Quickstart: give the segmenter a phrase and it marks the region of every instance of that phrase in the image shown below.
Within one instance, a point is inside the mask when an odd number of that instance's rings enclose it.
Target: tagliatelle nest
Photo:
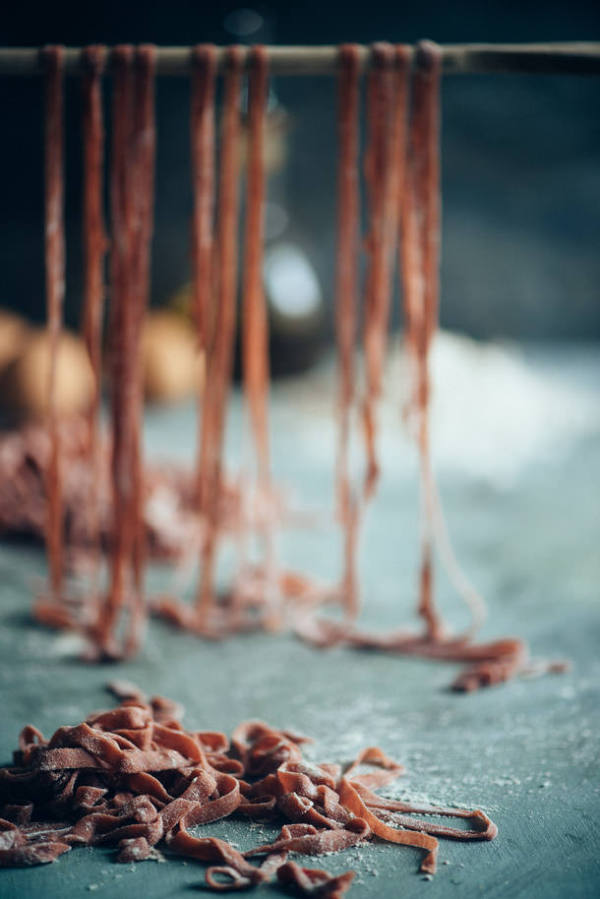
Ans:
[[[220,732],[185,731],[179,720],[183,710],[173,701],[159,697],[147,701],[139,689],[116,683],[109,688],[122,700],[112,711],[93,713],[80,725],[59,728],[48,741],[30,724],[22,730],[13,766],[0,769],[0,866],[24,866],[48,863],[77,845],[117,845],[119,862],[135,862],[158,857],[161,849],[207,863],[206,884],[217,890],[238,889],[272,881],[294,885],[299,891],[334,898],[347,891],[355,873],[350,871],[336,877],[321,870],[306,869],[288,859],[289,853],[316,855],[343,850],[375,837],[423,850],[420,871],[435,873],[439,836],[461,840],[487,840],[495,838],[498,829],[482,811],[436,807],[421,808],[378,796],[374,790],[395,780],[404,769],[374,746],[363,750],[350,766],[311,763],[303,759],[301,747],[308,739],[257,721],[243,723],[234,730],[231,741]],[[242,853],[221,838],[192,836],[189,829],[234,815],[283,824],[276,840]],[[417,815],[468,819],[472,829],[457,829]],[[367,773],[358,773],[358,765],[372,767]]]

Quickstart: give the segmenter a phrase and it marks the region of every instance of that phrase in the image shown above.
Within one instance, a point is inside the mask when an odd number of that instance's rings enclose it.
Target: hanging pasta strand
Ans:
[[[391,264],[393,266],[396,247],[400,246],[402,238],[401,228],[406,180],[408,125],[408,114],[411,70],[413,54],[412,48],[407,45],[396,45],[395,51],[393,115],[392,122],[392,164],[390,182],[389,235]],[[399,272],[401,267],[399,258]]]
[[[113,73],[112,148],[110,188],[112,232],[110,262],[111,288],[109,362],[112,453],[111,465],[112,487],[112,535],[109,590],[100,620],[100,643],[106,653],[117,653],[116,629],[130,586],[128,563],[132,557],[134,536],[132,532],[131,512],[134,490],[131,447],[133,442],[135,375],[131,367],[135,337],[135,307],[133,285],[133,226],[132,191],[133,167],[129,158],[134,120],[134,52],[132,46],[122,45],[114,49],[112,57]]]
[[[268,61],[265,47],[257,46],[250,49],[249,60],[248,114],[248,156],[245,243],[245,260],[243,284],[243,365],[244,383],[257,459],[259,484],[266,491],[270,485],[270,467],[268,429],[268,392],[269,372],[267,311],[263,287],[262,265],[263,259],[265,180],[264,157],[264,142],[268,81]]]
[[[50,443],[50,453],[47,474],[47,502],[46,543],[49,568],[51,601],[60,603],[63,584],[64,542],[64,518],[62,482],[60,426],[56,396],[57,359],[62,329],[65,283],[64,192],[63,80],[64,50],[61,46],[49,46],[41,50],[45,73],[45,253],[47,328],[49,337],[48,407],[48,431]]]
[[[349,449],[353,406],[355,399],[355,361],[358,303],[359,215],[359,46],[348,44],[340,48],[338,119],[339,151],[338,173],[338,246],[337,250],[336,311],[335,316],[338,360],[338,436],[336,475],[337,509],[343,531],[344,551],[342,586],[342,600],[346,615],[350,618],[356,617],[358,610],[358,593],[356,571],[356,548],[358,525],[358,498],[354,495],[349,475]]]
[[[233,344],[235,338],[237,274],[237,234],[239,191],[239,154],[240,120],[239,105],[243,58],[243,49],[234,45],[226,50],[224,100],[222,126],[222,143],[220,164],[218,222],[217,303],[214,340],[208,362],[207,379],[203,412],[201,449],[202,491],[200,499],[207,525],[202,557],[202,568],[196,602],[196,610],[199,626],[207,625],[214,607],[214,572],[219,526],[219,510],[222,485],[222,457],[225,416],[232,371]]]
[[[469,633],[473,636],[485,616],[485,603],[464,575],[455,557],[448,535],[431,466],[429,423],[430,385],[429,358],[432,339],[438,327],[440,215],[439,202],[439,96],[440,52],[436,45],[423,41],[418,48],[413,90],[413,113],[411,126],[410,167],[404,206],[404,298],[407,348],[413,372],[414,386],[409,408],[409,423],[414,427],[419,448],[422,501],[422,533],[419,612],[424,619],[430,636],[437,640],[443,632],[443,626],[433,602],[432,551],[435,544],[453,584],[471,611],[472,625]]]
[[[144,477],[142,428],[143,406],[143,391],[141,377],[140,349],[142,328],[149,300],[150,284],[150,256],[153,232],[154,208],[154,179],[156,136],[155,117],[155,46],[141,44],[136,50],[134,93],[135,113],[132,156],[134,168],[133,198],[134,224],[134,248],[135,331],[132,349],[135,357],[133,410],[134,416],[134,433],[132,446],[134,491],[131,511],[133,536],[133,553],[132,562],[133,584],[132,608],[126,652],[134,652],[140,643],[145,615],[144,600],[145,539],[144,522]]]
[[[433,602],[432,547],[430,480],[429,400],[430,394],[429,356],[432,336],[437,325],[438,287],[439,210],[438,206],[439,80],[441,64],[441,52],[437,46],[423,41],[418,47],[413,81],[412,104],[407,180],[404,201],[403,248],[404,298],[407,347],[414,371],[415,383],[412,413],[419,449],[422,502],[421,564],[418,613],[425,620],[428,636],[435,640],[442,636],[443,626]]]
[[[369,203],[369,228],[366,244],[368,259],[368,268],[365,295],[364,335],[365,371],[366,387],[363,412],[367,462],[364,491],[367,499],[373,495],[379,478],[379,465],[376,446],[377,434],[376,414],[377,404],[381,396],[391,293],[391,266],[394,238],[395,204],[396,198],[393,191],[393,138],[394,64],[395,50],[390,44],[373,44],[372,53],[372,67],[369,73],[367,89],[368,123],[368,144],[365,162],[365,178]]]
[[[424,635],[402,629],[380,634],[358,630],[351,619],[341,622],[318,617],[310,610],[296,621],[295,631],[311,644],[322,647],[344,644],[362,650],[377,650],[461,663],[466,666],[451,685],[456,690],[469,691],[499,683],[529,669],[528,648],[519,638],[505,638],[482,644],[471,643],[473,628],[455,637],[449,637],[442,628],[431,594],[431,547],[434,538],[451,576],[474,612],[478,609],[476,596],[467,594],[465,587],[472,589],[456,563],[449,542],[430,466],[428,420],[429,384],[429,349],[437,324],[437,278],[439,231],[439,129],[438,124],[439,84],[439,48],[425,41],[419,45],[413,79],[413,104],[409,127],[407,157],[403,151],[410,55],[405,47],[396,48],[396,120],[393,125],[395,172],[391,181],[398,207],[391,220],[399,224],[406,341],[415,383],[410,408],[410,423],[418,426],[416,434],[419,446],[427,541],[424,545],[421,569],[421,592],[418,608],[427,625]],[[541,662],[530,670],[539,671],[564,670],[564,663]],[[374,179],[372,157],[366,174]],[[368,290],[372,284],[372,257]]]
[[[272,492],[268,423],[269,367],[268,320],[263,284],[264,217],[266,182],[264,158],[265,129],[268,94],[268,60],[265,46],[254,46],[249,52],[247,182],[243,290],[243,327],[242,331],[244,387],[256,454],[258,495],[262,501],[263,517],[259,524],[264,547],[264,592],[267,605],[267,621],[271,627],[278,627],[278,616],[274,607],[276,602],[276,565],[273,527],[269,510]]]
[[[66,593],[63,583],[63,548],[64,518],[62,492],[65,440],[55,407],[56,356],[62,321],[62,307],[64,295],[64,227],[62,223],[62,155],[63,151],[62,116],[62,88],[55,83],[47,98],[52,94],[52,111],[46,110],[53,122],[47,129],[47,188],[52,184],[47,212],[52,218],[47,249],[51,259],[48,271],[52,270],[48,319],[51,358],[49,416],[50,456],[47,472],[48,484],[47,547],[54,561],[52,565],[54,584],[50,597],[38,598],[33,611],[37,620],[48,626],[79,630],[95,640],[94,627],[98,613],[98,578],[101,553],[99,484],[101,475],[101,461],[99,441],[99,412],[101,392],[101,345],[103,289],[103,260],[106,242],[104,232],[102,206],[103,132],[101,97],[101,79],[105,49],[93,46],[85,48],[82,55],[82,112],[84,189],[83,202],[84,302],[82,330],[94,379],[94,390],[87,416],[87,428],[82,444],[82,452],[89,466],[89,496],[85,525],[92,556],[92,577],[87,596],[77,598]],[[62,67],[62,48],[49,48],[43,52],[49,65]]]
[[[149,256],[152,233],[153,179],[155,135],[154,122],[154,48],[142,45],[135,54],[131,46],[119,46],[114,50],[113,139],[111,182],[111,202],[113,238],[111,257],[111,411],[112,443],[113,542],[111,549],[111,585],[101,620],[101,630],[105,653],[132,653],[138,645],[144,616],[143,580],[143,487],[141,437],[142,395],[140,371],[140,335],[149,289]],[[126,606],[129,616],[128,634],[120,649],[117,637],[120,614]]]
[[[92,402],[88,411],[88,458],[91,474],[91,491],[88,514],[90,537],[94,566],[92,591],[96,592],[98,586],[96,582],[101,551],[100,540],[100,493],[101,463],[99,439],[99,421],[101,397],[102,363],[102,328],[105,292],[104,283],[104,260],[107,244],[104,225],[103,204],[104,134],[102,100],[102,75],[104,66],[105,48],[98,46],[89,46],[84,49],[82,57],[83,72],[82,85],[83,175],[84,310],[83,315],[83,335],[91,365],[94,381]]]
[[[440,208],[439,159],[439,51],[433,71],[433,95],[430,100],[429,122],[427,129],[429,135],[428,146],[423,150],[430,161],[428,167],[429,173],[423,169],[420,174],[421,184],[420,189],[424,197],[423,207],[430,224],[428,234],[422,234],[425,289],[421,344],[428,349],[426,354],[421,353],[425,370],[421,372],[420,380],[421,384],[418,400],[420,404],[429,402],[429,389],[427,359],[431,341],[438,327],[439,281]],[[421,451],[423,492],[433,540],[451,581],[471,612],[472,622],[469,632],[471,636],[479,629],[486,615],[485,602],[463,572],[455,556],[448,533],[435,480],[433,476],[430,454],[428,450],[428,426],[425,422],[425,435],[419,435],[420,441],[426,440],[426,452]],[[420,48],[422,53],[431,52],[432,45],[424,41]],[[426,595],[423,602],[427,605]]]
[[[196,328],[198,352],[202,358],[205,372],[209,350],[211,317],[213,312],[214,286],[214,214],[215,192],[215,105],[216,47],[212,45],[197,45],[192,51],[192,76],[190,122],[191,126],[191,149],[193,204],[192,242],[193,308]],[[196,464],[196,487],[198,504],[207,487],[201,483],[208,473],[202,468],[201,437],[202,412],[204,399],[203,389],[198,390],[198,448]]]
[[[197,443],[194,484],[195,506],[210,530],[206,516],[213,470],[209,461],[215,436],[214,427],[214,411],[209,394],[215,382],[214,371],[210,364],[215,336],[216,266],[214,215],[215,199],[215,98],[217,59],[217,48],[209,43],[194,46],[192,53],[192,65],[190,119],[190,139],[193,210],[191,233],[191,244],[193,303],[192,309],[197,341],[197,351],[202,361],[202,376],[198,382],[197,409]],[[155,610],[161,615],[183,627],[198,628],[197,614],[201,585],[199,580],[195,612],[190,606],[172,597],[164,597],[155,603]],[[203,533],[203,539],[214,539],[207,533]]]

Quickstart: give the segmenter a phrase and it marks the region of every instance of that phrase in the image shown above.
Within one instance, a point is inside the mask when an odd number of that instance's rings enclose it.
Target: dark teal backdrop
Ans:
[[[481,337],[501,335],[534,338],[600,338],[600,78],[552,77],[448,77],[443,90],[444,239],[442,324]],[[260,4],[263,27],[247,39],[286,43],[328,43],[382,39],[411,42],[425,36],[442,42],[598,39],[600,35],[599,6],[588,2],[554,3],[479,2],[398,4],[374,0],[360,4],[336,3]],[[0,306],[13,306],[35,320],[43,317],[41,82],[11,78],[0,81],[0,107],[4,127],[0,144]],[[57,42],[78,45],[88,42],[151,41],[164,44],[186,44],[207,40],[222,43],[235,39],[223,23],[236,4],[187,2],[147,3],[106,1],[98,3],[48,4],[34,12],[29,4],[13,4],[0,22],[0,44],[29,45]],[[291,116],[293,129],[286,185],[288,207],[313,259],[331,308],[332,264],[335,235],[335,136],[333,79],[279,79],[275,89]],[[153,267],[153,303],[160,303],[189,276],[187,227],[191,204],[188,167],[188,87],[185,79],[161,80],[157,90],[159,124],[156,234]],[[71,81],[67,93],[67,198],[68,264],[67,318],[75,326],[80,302],[81,268],[79,233],[79,87]]]

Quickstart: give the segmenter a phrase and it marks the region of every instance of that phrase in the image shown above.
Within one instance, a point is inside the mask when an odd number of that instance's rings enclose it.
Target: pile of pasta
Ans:
[[[162,851],[207,863],[206,884],[216,890],[239,889],[273,881],[292,886],[302,894],[313,894],[334,899],[347,891],[354,877],[352,870],[335,876],[319,869],[306,868],[289,858],[291,854],[314,856],[344,850],[375,838],[422,850],[421,872],[435,873],[439,837],[466,841],[494,839],[498,828],[481,810],[417,806],[380,797],[375,791],[395,780],[404,769],[376,747],[366,748],[348,765],[310,763],[301,752],[307,738],[255,721],[239,724],[229,741],[223,733],[185,730],[180,722],[183,710],[176,702],[157,696],[148,701],[135,686],[114,683],[109,689],[121,700],[114,710],[93,713],[77,726],[60,727],[48,741],[30,724],[22,730],[13,766],[0,769],[0,866],[25,866],[49,863],[76,846],[112,845],[118,849],[117,862],[131,862],[161,858]],[[272,842],[241,852],[220,838],[193,835],[190,829],[232,816],[281,824],[281,832]],[[467,819],[470,829],[456,828],[437,822],[440,817]]]
[[[63,482],[65,567],[69,575],[97,557],[97,543],[104,554],[108,552],[114,540],[111,504],[110,447],[106,434],[99,442],[96,467],[92,468],[89,463],[90,433],[84,416],[74,416],[61,421],[60,430],[65,468]],[[0,534],[4,537],[19,537],[43,542],[47,515],[47,477],[51,447],[47,429],[39,422],[28,422],[23,427],[0,434]],[[144,505],[141,524],[143,531],[145,553],[148,559],[178,561],[194,550],[201,538],[201,524],[194,505],[194,487],[192,473],[179,466],[146,463],[144,467]],[[237,528],[240,515],[239,491],[234,485],[224,484],[221,492],[220,525],[225,531]],[[98,503],[89,502],[93,490]]]

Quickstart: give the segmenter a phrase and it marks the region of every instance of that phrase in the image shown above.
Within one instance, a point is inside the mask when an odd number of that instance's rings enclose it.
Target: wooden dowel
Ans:
[[[510,73],[533,74],[587,75],[600,74],[600,42],[578,42],[574,43],[526,44],[468,44],[443,46],[443,74],[506,74]],[[269,68],[274,76],[334,75],[338,71],[339,49],[334,46],[273,46],[268,48]],[[41,74],[40,54],[38,48],[0,48],[0,75],[29,76]],[[156,58],[156,72],[162,76],[185,76],[191,72],[191,47],[158,47]],[[65,74],[78,74],[81,70],[82,48],[65,48]],[[370,51],[366,45],[360,48],[360,65],[363,70],[369,65]],[[217,66],[221,68],[225,49],[219,47]]]
[[[442,69],[444,74],[484,74],[488,73],[501,74],[564,74],[577,75],[600,74],[600,43],[528,44],[491,44],[445,45],[443,49],[443,64]]]

